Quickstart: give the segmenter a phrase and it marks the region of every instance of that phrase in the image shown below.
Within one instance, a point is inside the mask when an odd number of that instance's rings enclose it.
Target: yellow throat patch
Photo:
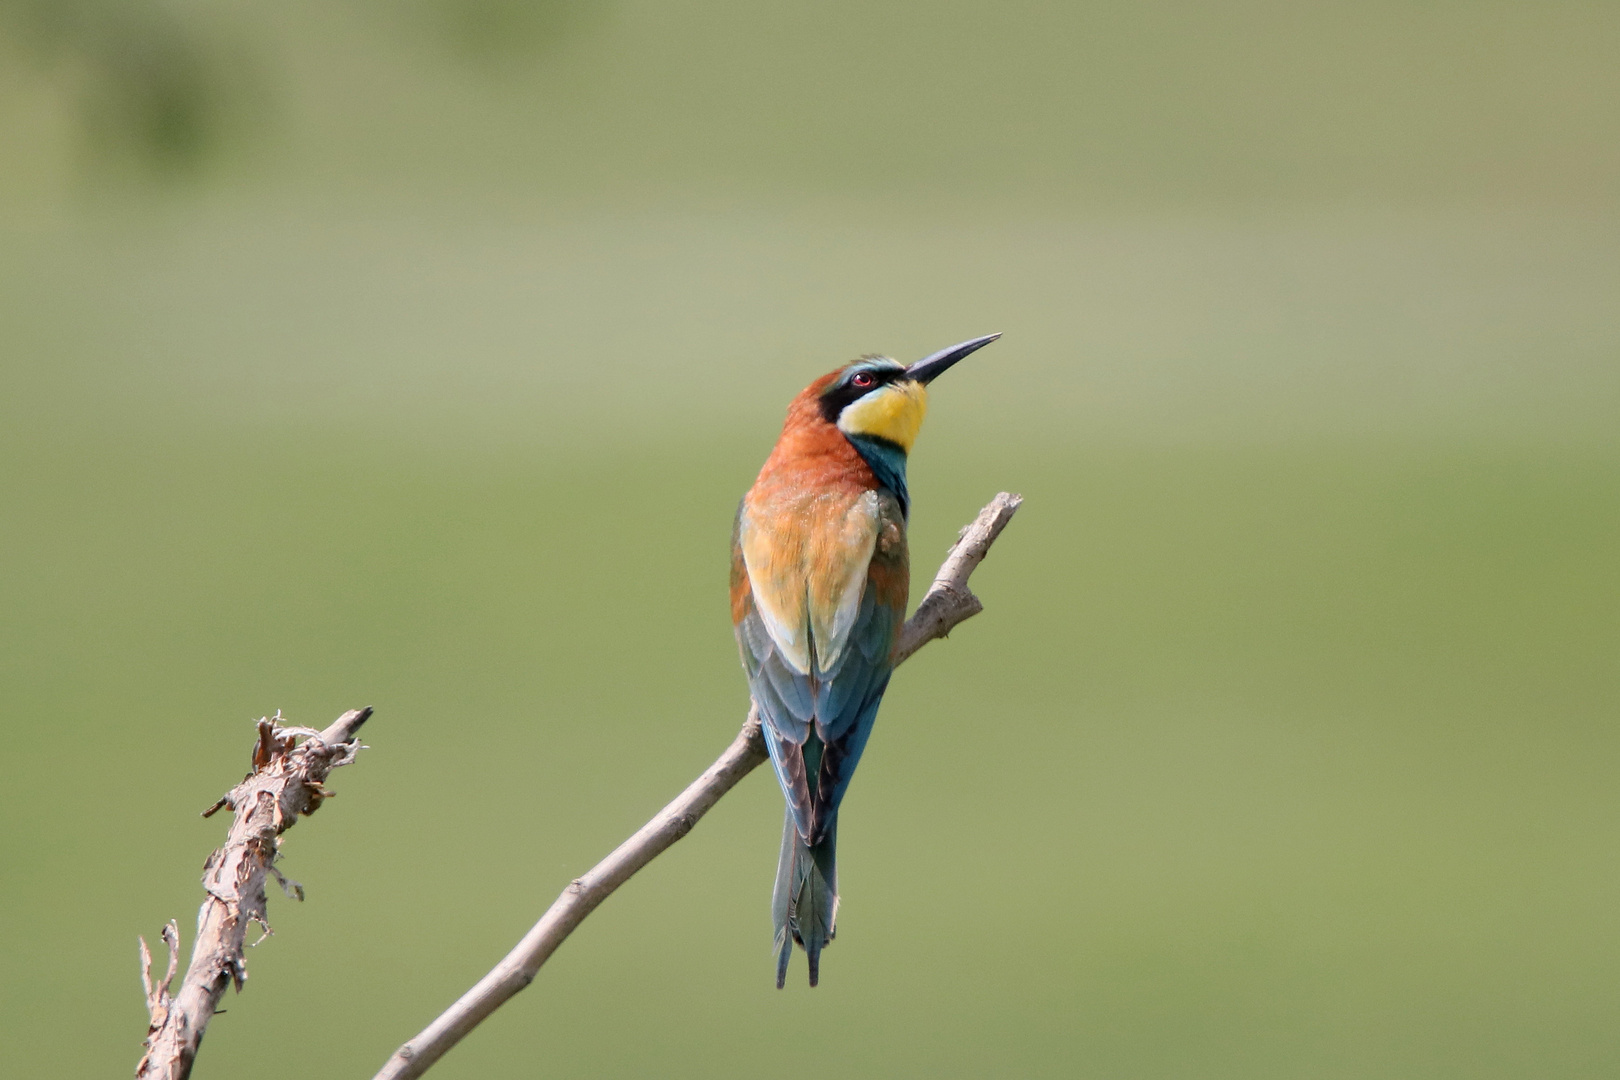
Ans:
[[[921,383],[908,379],[879,388],[845,407],[839,415],[837,425],[845,434],[881,438],[896,444],[909,454],[925,417],[927,406],[927,390]]]

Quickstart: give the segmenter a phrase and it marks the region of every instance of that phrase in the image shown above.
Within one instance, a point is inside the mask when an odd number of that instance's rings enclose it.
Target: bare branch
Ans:
[[[620,885],[686,834],[737,783],[767,758],[756,708],[751,708],[742,730],[718,760],[642,828],[586,874],[571,883],[515,948],[465,995],[389,1058],[373,1080],[406,1080],[420,1076],[503,1003],[526,987],[567,936]],[[903,662],[929,641],[946,636],[956,625],[982,611],[982,604],[968,587],[968,580],[1022,502],[1021,496],[1000,492],[961,533],[912,618],[903,627],[896,663]]]
[[[265,874],[281,877],[274,867],[280,835],[301,817],[314,813],[330,793],[321,785],[332,769],[351,763],[361,747],[354,735],[373,712],[370,708],[348,711],[324,731],[279,725],[280,715],[258,721],[252,772],[202,816],[228,806],[235,814],[224,846],[210,855],[204,866],[203,885],[207,895],[198,914],[198,934],[187,971],[177,992],[168,990],[176,971],[180,942],[173,920],[161,933],[169,953],[167,973],[160,985],[152,983],[150,953],[143,938],[140,943],[142,978],[150,1017],[144,1055],[134,1072],[138,1080],[184,1080],[188,1077],[206,1029],[227,987],[234,982],[239,992],[248,976],[243,951],[248,924],[257,922],[268,937]]]
[[[946,637],[955,626],[983,610],[983,605],[968,586],[970,576],[987,555],[991,546],[1022,504],[1022,496],[1001,491],[986,505],[973,522],[962,529],[924,598],[903,628],[897,652],[897,663],[902,662],[932,640]]]

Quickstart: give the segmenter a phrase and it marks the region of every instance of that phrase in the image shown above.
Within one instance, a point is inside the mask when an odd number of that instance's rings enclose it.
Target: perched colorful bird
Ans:
[[[731,603],[735,631],[770,757],[788,806],[773,899],[778,988],[783,986],[794,941],[807,951],[810,986],[818,983],[820,952],[834,936],[838,897],[835,852],[838,809],[871,731],[877,710],[890,678],[908,597],[906,461],[926,412],[927,384],[955,363],[1000,336],[992,334],[961,343],[907,367],[885,357],[869,356],[814,381],[791,404],[780,438],[739,508],[733,535]]]

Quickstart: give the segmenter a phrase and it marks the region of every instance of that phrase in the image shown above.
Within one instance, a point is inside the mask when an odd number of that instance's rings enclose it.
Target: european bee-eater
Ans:
[[[773,899],[778,988],[783,986],[794,941],[807,951],[810,986],[818,983],[820,952],[834,936],[838,896],[835,851],[838,808],[862,754],[893,668],[909,589],[906,462],[926,412],[928,383],[955,363],[1000,336],[995,334],[960,343],[907,367],[885,357],[869,356],[819,378],[793,399],[779,440],[740,505],[733,534],[731,605],[735,632],[772,764],[788,806]]]

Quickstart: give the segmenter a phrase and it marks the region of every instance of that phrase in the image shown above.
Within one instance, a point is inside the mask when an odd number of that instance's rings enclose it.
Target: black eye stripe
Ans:
[[[830,422],[836,423],[838,416],[846,406],[884,386],[903,378],[906,374],[905,368],[893,367],[861,367],[848,372],[824,392],[821,400],[823,416]],[[868,385],[857,385],[856,380],[864,376],[871,380]]]

